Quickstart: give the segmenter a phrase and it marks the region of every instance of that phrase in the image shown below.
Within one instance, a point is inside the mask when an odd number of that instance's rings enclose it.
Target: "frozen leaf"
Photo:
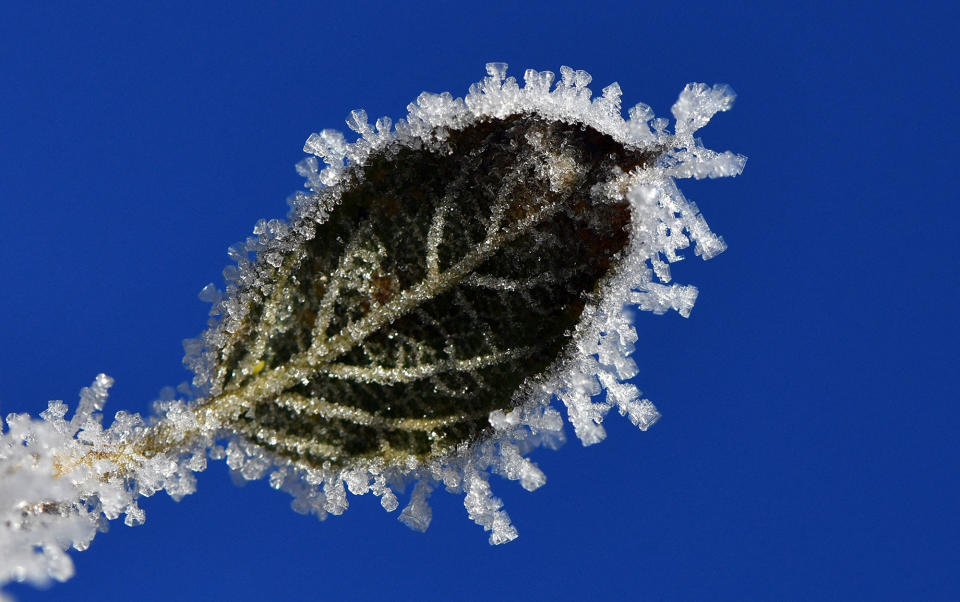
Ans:
[[[292,196],[290,220],[260,220],[252,237],[229,250],[237,265],[225,271],[227,290],[213,296],[212,327],[188,349],[186,361],[195,371],[194,426],[174,426],[168,415],[146,437],[149,448],[208,447],[226,434],[228,465],[244,478],[258,478],[274,466],[271,484],[295,495],[294,508],[323,517],[344,511],[350,494],[375,493],[388,511],[400,505],[394,492],[418,482],[401,520],[419,529],[429,523],[425,492],[438,486],[467,495],[469,515],[503,542],[516,536],[505,512],[494,509],[486,475],[498,474],[535,490],[547,477],[524,455],[537,446],[557,447],[564,439],[562,420],[552,404],[560,402],[583,445],[605,439],[604,418],[613,407],[645,431],[660,414],[630,381],[637,373],[636,332],[625,306],[689,316],[698,289],[671,282],[670,266],[689,247],[706,260],[726,247],[675,185],[675,178],[737,175],[746,159],[705,149],[691,134],[732,103],[733,92],[726,86],[688,85],[675,107],[676,130],[641,102],[622,118],[622,90],[615,82],[593,100],[588,73],[564,67],[559,74],[526,70],[523,87],[497,62],[464,98],[424,92],[409,107],[405,119],[370,118],[361,110],[352,111],[346,123],[360,137],[353,142],[331,129],[310,136],[303,149],[313,155],[296,166],[310,190]]]
[[[260,253],[257,280],[237,296],[248,299],[243,314],[217,351],[210,399],[205,403],[242,437],[307,467],[346,465],[359,458],[378,458],[393,464],[438,457],[490,430],[489,412],[512,408],[522,386],[553,363],[569,341],[583,309],[627,243],[631,216],[627,199],[605,197],[597,191],[624,172],[653,164],[658,150],[629,147],[590,127],[516,114],[503,119],[485,119],[446,134],[443,141],[416,149],[398,143],[382,149],[344,176],[337,188],[315,192],[317,205],[337,205],[327,221],[315,224],[314,236],[285,249],[282,261],[275,249],[287,241],[271,242]],[[318,221],[310,213],[296,219]]]

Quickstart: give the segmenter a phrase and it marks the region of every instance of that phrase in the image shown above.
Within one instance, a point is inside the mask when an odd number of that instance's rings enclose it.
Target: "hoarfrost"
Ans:
[[[135,451],[133,444],[144,434],[146,426],[139,415],[118,411],[109,429],[103,429],[101,413],[113,380],[101,373],[90,386],[81,390],[80,401],[70,420],[65,419],[69,408],[61,401],[51,401],[38,420],[24,414],[9,414],[0,439],[0,584],[10,581],[44,584],[52,579],[62,581],[73,575],[73,563],[65,552],[69,548],[86,550],[97,531],[106,529],[106,521],[125,516],[124,523],[130,526],[142,524],[146,514],[137,506],[137,499],[165,488],[175,499],[193,491],[193,475],[182,449],[149,457]]]
[[[551,404],[554,398],[562,403],[580,441],[590,446],[607,436],[601,422],[613,407],[644,431],[657,421],[661,414],[629,380],[636,375],[636,364],[631,357],[638,336],[622,309],[630,305],[659,314],[672,310],[687,318],[699,293],[694,286],[671,283],[669,264],[682,259],[682,251],[692,245],[695,254],[707,260],[726,249],[723,240],[711,232],[696,206],[685,198],[674,183],[677,178],[724,177],[741,173],[746,158],[730,152],[718,153],[705,148],[693,135],[718,112],[728,110],[736,97],[727,85],[689,84],[671,109],[675,119],[674,133],[667,131],[668,120],[655,118],[652,108],[640,102],[629,109],[626,121],[621,115],[622,91],[616,82],[604,88],[601,96],[592,99],[590,74],[563,66],[558,77],[550,71],[526,70],[521,86],[502,63],[487,64],[487,77],[471,86],[465,98],[424,92],[409,107],[404,119],[377,118],[373,128],[365,111],[352,111],[346,125],[360,137],[351,143],[333,129],[310,135],[303,149],[313,155],[296,166],[311,193],[296,196],[289,226],[280,225],[268,236],[247,240],[236,281],[257,281],[256,265],[246,260],[246,253],[259,253],[267,260],[297,235],[291,230],[303,222],[324,223],[336,203],[337,194],[327,195],[373,154],[400,148],[433,148],[453,131],[483,119],[532,114],[542,118],[593,128],[630,147],[661,149],[656,165],[626,173],[595,194],[609,197],[626,196],[632,213],[629,247],[596,303],[586,307],[569,351],[537,385],[518,393],[513,411],[494,410],[489,417],[495,435],[485,442],[462,449],[453,458],[433,463],[432,468],[370,465],[370,474],[401,489],[412,479],[418,483],[400,520],[418,529],[430,521],[423,519],[427,492],[439,484],[468,496],[469,515],[488,530],[497,525],[492,541],[507,541],[514,536],[505,513],[494,513],[485,471],[512,479],[530,490],[542,484],[546,477],[522,455],[537,445],[557,446],[563,440],[562,427]],[[325,473],[288,466],[291,475],[299,473],[304,480],[324,484],[323,513],[342,511],[340,472]],[[231,295],[213,308],[222,321],[206,334],[208,350],[217,347],[218,338],[246,316],[244,306]],[[474,286],[516,290],[528,285],[474,275]],[[551,165],[548,178],[560,182],[576,165],[568,161]],[[209,378],[211,361],[196,361],[200,388]],[[265,452],[253,446],[244,446],[251,462]]]
[[[226,291],[207,285],[200,297],[212,304],[210,329],[199,339],[185,342],[185,361],[197,374],[190,401],[159,401],[149,425],[138,415],[118,412],[109,428],[102,427],[102,412],[112,380],[101,374],[82,394],[70,421],[66,404],[54,400],[37,420],[25,415],[8,415],[0,440],[0,582],[11,581],[43,582],[70,578],[74,570],[66,549],[86,550],[97,531],[123,514],[127,525],[143,524],[145,516],[136,499],[164,490],[176,500],[196,490],[194,472],[203,471],[209,458],[222,459],[241,479],[254,480],[269,475],[269,486],[292,493],[294,510],[322,518],[347,510],[349,494],[374,493],[388,513],[401,507],[397,494],[413,487],[398,518],[413,530],[426,531],[432,516],[427,498],[437,486],[462,495],[468,516],[489,532],[492,545],[510,541],[518,535],[489,484],[493,473],[533,490],[546,483],[546,475],[525,456],[537,446],[556,447],[564,441],[563,420],[554,403],[558,399],[583,445],[598,443],[607,435],[601,422],[613,407],[644,431],[661,416],[630,380],[638,373],[632,355],[638,335],[623,308],[633,306],[659,314],[671,310],[688,317],[698,294],[696,287],[671,283],[669,264],[682,258],[681,252],[692,245],[694,253],[706,260],[725,250],[724,240],[712,233],[695,205],[681,194],[674,179],[724,177],[740,174],[746,159],[738,154],[708,150],[693,135],[717,113],[731,108],[735,96],[728,86],[687,85],[672,108],[675,123],[673,134],[645,103],[635,104],[623,119],[621,87],[614,82],[592,99],[589,73],[562,66],[559,72],[526,70],[522,86],[501,63],[489,63],[485,79],[472,85],[464,98],[423,92],[409,107],[404,119],[377,118],[372,126],[364,110],[351,111],[346,125],[360,137],[350,143],[341,132],[327,129],[308,137],[303,149],[311,155],[296,166],[309,192],[292,196],[290,221],[260,220],[251,237],[229,249],[236,266],[225,269]],[[266,268],[279,268],[336,208],[338,187],[374,153],[395,153],[399,149],[439,148],[450,133],[481,121],[519,115],[595,129],[630,149],[657,149],[657,163],[622,173],[590,193],[599,199],[626,198],[631,215],[629,241],[599,294],[585,306],[565,353],[546,372],[518,389],[510,408],[490,412],[488,435],[425,463],[414,460],[362,460],[343,466],[307,467],[235,435],[217,415],[202,404],[218,367],[210,349],[217,349],[238,330],[254,300],[284,293],[261,275]],[[443,227],[443,213],[437,212],[425,252],[428,273],[437,274],[437,234]],[[536,284],[475,275],[472,286],[519,291]],[[546,168],[550,181],[560,188],[575,163],[559,155]],[[307,440],[286,442],[304,454],[329,454],[323,443]],[[285,437],[262,426],[257,437],[269,443]],[[349,416],[359,424],[377,418],[355,412]],[[378,257],[357,255],[358,259],[375,266]],[[255,374],[264,366],[251,364],[246,373]],[[331,404],[327,412],[346,411]]]

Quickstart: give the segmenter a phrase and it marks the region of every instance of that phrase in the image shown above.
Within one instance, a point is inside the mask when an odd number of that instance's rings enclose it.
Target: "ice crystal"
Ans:
[[[73,570],[66,548],[85,549],[103,522],[124,515],[128,525],[144,522],[136,499],[164,490],[176,498],[192,492],[208,458],[222,459],[244,479],[268,478],[270,486],[292,493],[294,510],[323,517],[344,512],[350,495],[375,494],[389,513],[401,507],[398,497],[410,492],[398,519],[411,528],[424,531],[432,520],[428,497],[437,487],[463,495],[468,516],[484,528],[495,545],[518,535],[489,482],[493,473],[534,491],[547,479],[526,454],[539,445],[556,446],[565,438],[558,400],[583,445],[604,439],[603,418],[614,407],[644,431],[660,417],[634,384],[636,332],[623,308],[689,314],[698,293],[694,287],[672,284],[669,267],[689,245],[706,260],[725,249],[694,206],[678,190],[674,179],[732,176],[743,170],[744,157],[705,149],[692,135],[735,98],[729,87],[689,84],[673,107],[673,132],[642,103],[622,117],[620,87],[613,83],[592,99],[587,72],[562,67],[559,74],[526,70],[522,86],[495,62],[464,98],[422,93],[397,122],[353,110],[346,123],[358,136],[352,143],[334,129],[310,135],[303,149],[311,155],[297,166],[309,189],[292,197],[289,220],[259,221],[251,238],[229,249],[237,265],[225,270],[226,290],[207,285],[200,296],[213,304],[210,327],[201,338],[185,342],[186,362],[196,373],[190,399],[160,403],[150,421],[120,411],[105,430],[100,415],[111,381],[103,374],[87,389],[69,422],[67,405],[54,401],[38,420],[25,415],[8,415],[0,445],[0,581],[67,579]]]

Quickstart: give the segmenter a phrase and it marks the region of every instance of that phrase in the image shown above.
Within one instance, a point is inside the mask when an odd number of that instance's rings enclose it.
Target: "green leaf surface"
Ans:
[[[484,119],[458,130],[437,129],[434,142],[413,148],[396,143],[376,153],[338,185],[313,195],[318,206],[336,205],[328,219],[315,225],[314,236],[281,253],[267,248],[258,253],[259,293],[250,295],[244,318],[217,350],[212,396],[204,403],[242,437],[306,467],[329,468],[377,458],[393,464],[436,457],[485,435],[491,410],[511,408],[564,351],[583,310],[628,241],[630,210],[625,198],[610,198],[602,185],[623,172],[655,161],[656,151],[627,148],[590,127],[517,114],[504,119]],[[317,220],[307,210],[293,220]]]

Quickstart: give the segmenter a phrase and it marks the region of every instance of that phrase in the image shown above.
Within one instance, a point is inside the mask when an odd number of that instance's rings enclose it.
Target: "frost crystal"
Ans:
[[[79,404],[70,420],[65,419],[69,408],[61,401],[51,401],[38,421],[25,414],[11,414],[6,417],[5,431],[0,436],[0,584],[12,580],[43,584],[51,579],[64,580],[73,575],[73,564],[65,549],[86,550],[98,530],[105,530],[106,521],[125,515],[124,523],[130,526],[143,524],[145,516],[136,501],[140,495],[148,496],[164,488],[176,499],[194,491],[192,471],[178,460],[188,457],[184,450],[174,450],[171,454],[147,452],[138,444],[147,432],[141,416],[118,411],[110,428],[103,429],[101,413],[113,380],[101,373],[91,386],[82,390]]]
[[[498,545],[518,536],[488,480],[493,473],[534,491],[547,479],[526,454],[539,445],[555,447],[564,441],[562,405],[577,437],[587,446],[605,438],[602,420],[613,407],[644,431],[660,416],[631,381],[638,371],[632,356],[638,336],[623,308],[689,314],[698,293],[695,287],[671,283],[670,266],[691,243],[695,254],[709,260],[725,246],[676,186],[674,179],[737,176],[746,158],[705,149],[693,134],[735,99],[729,87],[689,84],[673,107],[674,133],[642,103],[621,114],[621,89],[615,82],[591,99],[589,74],[562,66],[559,74],[527,70],[521,86],[502,63],[493,63],[464,98],[423,92],[397,122],[353,110],[346,122],[357,140],[330,129],[310,136],[303,149],[312,155],[296,166],[309,189],[292,197],[289,220],[259,221],[250,239],[231,247],[226,291],[206,286],[200,296],[213,304],[210,329],[185,345],[187,363],[196,373],[190,400],[160,402],[150,423],[121,411],[107,430],[100,415],[111,380],[103,374],[87,389],[69,422],[65,404],[54,401],[38,420],[11,414],[0,439],[0,581],[66,579],[73,572],[66,548],[84,549],[105,521],[123,515],[130,526],[145,519],[135,499],[164,489],[176,499],[194,491],[194,473],[205,469],[207,458],[222,459],[244,480],[268,477],[270,486],[293,494],[293,509],[323,518],[346,510],[349,494],[374,493],[388,513],[402,507],[398,496],[410,491],[398,519],[414,530],[426,530],[432,519],[427,497],[438,487],[461,494],[468,514]]]

